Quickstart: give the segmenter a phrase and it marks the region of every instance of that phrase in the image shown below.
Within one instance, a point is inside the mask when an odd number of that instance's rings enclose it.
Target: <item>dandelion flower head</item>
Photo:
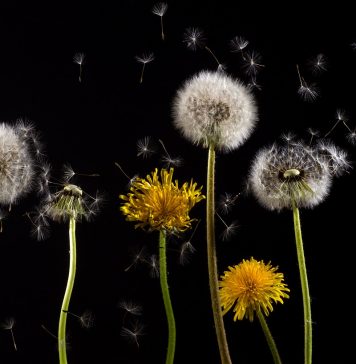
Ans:
[[[257,112],[254,99],[249,89],[223,72],[218,72],[202,71],[187,81],[178,92],[174,100],[173,109],[174,121],[175,125],[187,139],[196,144],[208,147],[212,144],[217,149],[221,151],[230,151],[240,146],[250,135],[255,125],[257,118]]]
[[[297,207],[304,207],[311,208],[324,200],[328,194],[331,183],[331,175],[328,163],[325,158],[321,158],[318,150],[306,146],[301,142],[297,142],[281,146],[273,145],[263,149],[258,153],[254,161],[251,169],[249,178],[251,188],[258,201],[264,206],[271,210],[280,210],[284,208],[292,208],[294,202]]]
[[[162,169],[159,174],[157,169],[145,178],[137,178],[131,183],[130,192],[126,195],[121,195],[120,198],[125,201],[121,207],[121,211],[126,216],[126,221],[134,221],[138,223],[134,227],[148,228],[149,231],[158,230],[165,230],[172,233],[184,231],[191,227],[192,220],[189,215],[191,208],[198,202],[205,198],[201,193],[202,187],[197,188],[197,184],[192,181],[189,183],[185,182],[180,188],[176,179],[173,183],[173,167],[169,171]]]
[[[229,271],[225,271],[219,283],[221,304],[224,315],[234,306],[233,310],[234,314],[234,321],[246,318],[253,322],[254,317],[254,312],[261,310],[267,317],[273,310],[272,303],[283,302],[283,298],[289,298],[288,292],[290,291],[284,282],[284,274],[277,272],[278,267],[272,267],[270,263],[266,264],[262,261],[258,261],[253,258],[249,260],[244,260],[239,264],[232,267],[229,265]]]

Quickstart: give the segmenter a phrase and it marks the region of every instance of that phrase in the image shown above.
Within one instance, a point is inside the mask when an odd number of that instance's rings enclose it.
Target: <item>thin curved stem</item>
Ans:
[[[168,326],[168,345],[166,359],[166,364],[173,364],[174,360],[175,349],[176,341],[176,331],[175,320],[171,301],[169,291],[167,276],[166,246],[166,235],[165,231],[161,230],[159,236],[159,258],[160,280],[161,288],[165,309],[167,318]]]
[[[215,223],[214,219],[215,215],[215,197],[214,193],[215,167],[215,150],[213,145],[210,144],[208,156],[207,181],[207,207],[206,211],[207,227],[207,248],[208,268],[209,282],[215,328],[220,353],[221,363],[224,364],[230,364],[231,362],[226,336],[222,314],[219,291],[217,262],[215,238]]]
[[[292,204],[294,225],[297,253],[301,284],[303,300],[304,322],[304,364],[312,364],[312,326],[311,309],[311,305],[308,282],[306,266],[303,245],[299,210],[294,200],[292,198]]]
[[[268,344],[275,364],[282,364],[276,344],[270,331],[264,316],[263,313],[259,310],[256,311],[257,315]]]
[[[76,221],[74,217],[71,217],[69,223],[69,230],[70,252],[70,258],[69,273],[65,292],[61,308],[58,331],[58,342],[59,360],[60,364],[67,364],[66,343],[66,324],[69,305],[72,292],[74,285],[76,270],[76,236],[75,232],[76,226]]]

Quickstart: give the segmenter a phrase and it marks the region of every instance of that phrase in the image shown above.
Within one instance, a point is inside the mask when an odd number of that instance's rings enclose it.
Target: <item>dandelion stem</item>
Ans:
[[[298,262],[300,274],[303,300],[304,318],[304,352],[305,364],[312,364],[312,327],[311,310],[311,306],[308,283],[306,267],[303,245],[299,210],[296,204],[294,199],[292,199],[293,216],[294,224],[295,236],[297,252]]]
[[[282,364],[282,362],[280,358],[276,344],[270,331],[264,316],[261,310],[257,310],[256,313],[264,333],[271,352],[275,364]]]
[[[207,248],[208,268],[209,282],[215,328],[220,353],[221,363],[226,364],[231,363],[224,325],[221,309],[218,278],[217,262],[215,238],[215,227],[214,223],[215,209],[214,182],[215,166],[215,149],[213,144],[210,144],[208,156],[207,181],[207,208],[206,212],[207,224]]]
[[[66,324],[69,304],[74,284],[76,269],[76,234],[75,236],[76,222],[75,217],[71,217],[69,223],[69,230],[70,252],[70,258],[69,273],[65,292],[61,308],[59,323],[58,332],[58,344],[59,356],[60,364],[67,364],[66,343]]]
[[[168,284],[167,277],[167,272],[166,249],[166,233],[164,230],[160,230],[159,241],[159,257],[160,277],[160,281],[163,299],[167,318],[168,326],[168,345],[166,359],[166,364],[173,364],[175,351],[176,339],[176,331],[175,320],[171,301],[170,297]]]

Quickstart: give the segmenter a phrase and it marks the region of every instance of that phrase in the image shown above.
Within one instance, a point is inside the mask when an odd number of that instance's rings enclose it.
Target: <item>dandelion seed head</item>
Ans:
[[[204,46],[206,40],[204,34],[204,33],[201,29],[192,27],[186,29],[183,37],[183,41],[187,46],[187,48],[195,51],[196,49]]]
[[[4,123],[0,123],[0,204],[6,205],[15,203],[18,199],[27,193],[32,189],[32,184],[34,177],[34,160],[31,154],[31,150],[28,141],[26,131],[29,132],[31,128],[20,122],[16,126],[11,126]]]
[[[280,210],[284,208],[292,208],[292,202],[294,201],[298,207],[305,207],[310,208],[318,204],[324,200],[328,194],[331,183],[331,176],[328,165],[323,159],[319,158],[317,150],[307,147],[302,142],[291,145],[283,146],[273,145],[263,149],[258,153],[253,163],[250,171],[249,180],[251,189],[257,199],[262,205],[271,210]]]
[[[191,208],[197,203],[206,197],[201,194],[201,187],[197,189],[197,184],[192,181],[189,183],[185,183],[179,188],[177,180],[173,182],[173,167],[169,171],[162,169],[158,175],[158,168],[145,178],[137,178],[132,184],[130,191],[127,195],[121,195],[120,198],[125,201],[120,208],[122,212],[126,217],[126,220],[136,222],[135,227],[151,230],[164,230],[168,232],[181,232],[190,228],[192,220],[189,215]]]
[[[229,151],[234,149],[241,145],[251,133],[255,125],[257,118],[257,112],[255,102],[248,88],[224,73],[216,72],[203,71],[188,80],[178,92],[175,98],[173,106],[174,124],[182,133],[187,139],[194,143],[207,147],[212,143],[219,151]]]
[[[163,17],[165,14],[168,8],[168,4],[163,2],[159,2],[155,4],[152,9],[152,13],[158,16]]]
[[[290,297],[287,292],[291,291],[284,282],[284,274],[277,272],[278,267],[272,267],[270,263],[266,264],[262,261],[258,261],[253,258],[249,260],[244,260],[239,264],[232,267],[228,267],[229,270],[224,272],[219,283],[221,304],[224,316],[232,307],[234,314],[234,321],[246,318],[253,322],[255,311],[262,311],[267,317],[273,310],[272,303],[283,303],[283,299]]]

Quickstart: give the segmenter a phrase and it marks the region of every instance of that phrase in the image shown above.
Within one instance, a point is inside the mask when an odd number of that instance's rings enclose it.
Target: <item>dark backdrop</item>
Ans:
[[[279,266],[291,290],[291,298],[282,305],[277,305],[268,322],[285,363],[301,363],[303,359],[303,326],[302,305],[291,215],[289,211],[274,213],[267,211],[244,191],[249,167],[257,150],[279,138],[281,133],[290,131],[309,139],[308,127],[318,129],[323,136],[333,125],[337,109],[344,109],[349,117],[348,124],[354,129],[356,117],[354,102],[355,67],[356,55],[351,45],[356,39],[351,10],[338,4],[329,8],[299,4],[262,7],[252,1],[248,4],[223,1],[170,1],[164,20],[167,40],[161,41],[159,18],[150,12],[155,1],[128,1],[124,2],[63,4],[59,2],[44,6],[12,3],[0,7],[0,120],[10,124],[23,117],[33,122],[41,137],[47,157],[52,167],[53,182],[60,179],[63,164],[70,163],[77,173],[99,173],[100,177],[79,177],[73,181],[89,193],[102,192],[104,199],[100,212],[93,222],[78,225],[78,270],[70,310],[79,315],[88,308],[95,314],[95,324],[90,330],[83,329],[74,317],[69,317],[70,348],[69,363],[164,363],[167,337],[165,317],[158,280],[150,276],[150,266],[142,262],[127,270],[139,250],[144,246],[147,261],[157,250],[157,234],[134,230],[133,224],[125,222],[119,211],[119,195],[127,191],[128,180],[113,163],[118,162],[130,177],[136,174],[143,176],[162,164],[163,151],[157,140],[162,139],[171,157],[180,156],[185,163],[174,172],[180,182],[193,178],[205,187],[206,151],[192,145],[181,137],[172,125],[171,104],[177,89],[184,80],[203,69],[216,70],[216,63],[205,50],[189,51],[182,40],[186,27],[200,27],[205,33],[207,44],[224,63],[229,74],[249,82],[239,54],[229,52],[229,42],[236,34],[245,37],[250,43],[247,49],[259,51],[264,66],[257,78],[262,90],[254,89],[259,111],[259,123],[253,135],[237,151],[217,157],[216,194],[242,193],[232,211],[224,218],[228,224],[237,219],[239,228],[229,241],[218,240],[219,271],[252,256]],[[58,363],[55,340],[41,326],[56,334],[59,311],[67,277],[68,263],[67,225],[51,223],[51,235],[41,243],[31,237],[31,224],[24,213],[34,210],[39,198],[32,194],[11,209],[3,223],[3,231],[0,235],[1,258],[0,271],[0,322],[11,316],[17,321],[13,329],[19,350],[13,350],[10,331],[0,330],[0,363]],[[345,362],[354,350],[348,343],[347,327],[353,323],[352,290],[353,258],[352,254],[355,195],[355,176],[353,171],[348,175],[334,181],[330,195],[322,205],[301,214],[312,301],[314,337],[314,363]],[[186,265],[179,264],[180,246],[191,234],[169,240],[168,262],[170,288],[177,322],[177,340],[176,363],[219,363],[209,299],[204,226],[204,202],[192,210],[192,216],[203,219],[191,241],[196,250]],[[273,363],[258,322],[232,322],[232,314],[226,314],[225,321],[232,358],[235,363]],[[136,302],[143,307],[143,314],[137,317],[139,325],[145,325],[138,346],[120,335],[122,327],[130,327],[133,318],[118,306],[123,300]],[[321,95],[313,102],[305,102],[296,94],[299,86],[296,65],[300,65],[304,78],[318,83]],[[136,141],[150,135],[158,152],[148,159],[137,157]],[[346,129],[339,124],[330,137],[349,153],[350,161],[354,159],[354,148],[345,139]],[[312,74],[307,61],[321,53],[327,58],[327,71],[319,75]],[[144,52],[154,52],[155,60],[147,65],[143,83],[139,84],[141,65],[134,58]],[[72,62],[75,52],[86,53],[82,83],[78,82],[79,66]],[[217,220],[217,233],[222,234],[224,226]]]

